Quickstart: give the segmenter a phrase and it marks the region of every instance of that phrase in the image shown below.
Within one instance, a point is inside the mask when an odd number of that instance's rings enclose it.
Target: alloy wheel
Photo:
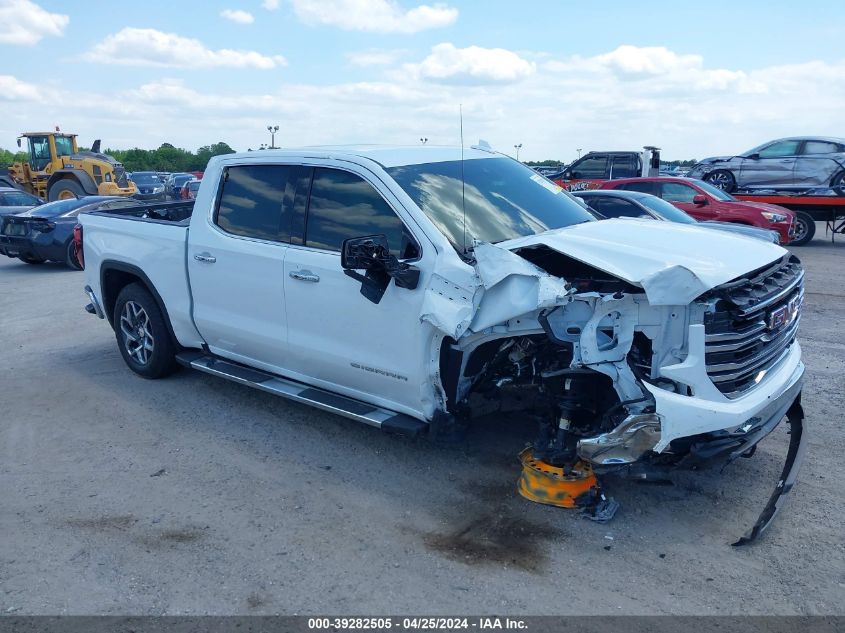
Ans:
[[[149,316],[141,305],[133,301],[126,301],[120,319],[120,328],[122,333],[124,345],[129,357],[141,365],[146,365],[150,362],[154,349],[154,338],[152,334]]]

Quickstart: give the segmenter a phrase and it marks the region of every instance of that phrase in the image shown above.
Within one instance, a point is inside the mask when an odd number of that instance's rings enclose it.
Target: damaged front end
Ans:
[[[584,506],[604,521],[608,507],[600,488],[587,483],[596,475],[611,473],[643,479],[665,479],[672,470],[728,464],[739,456],[750,457],[758,444],[787,414],[792,431],[792,442],[780,484],[756,524],[737,544],[753,541],[767,528],[794,480],[804,451],[803,416],[799,405],[803,374],[799,348],[794,339],[803,291],[800,264],[788,258],[716,287],[684,266],[668,266],[637,279],[625,278],[562,253],[563,249],[539,240],[506,248],[482,243],[475,244],[474,277],[433,276],[422,317],[438,329],[432,361],[436,373],[439,405],[432,426],[433,432],[453,431],[492,411],[519,411],[525,421],[536,425],[537,435],[528,452],[521,455],[525,471],[519,490],[530,499],[563,507]],[[765,324],[782,305],[787,305],[788,321],[779,313],[776,331]],[[545,490],[539,490],[543,472],[549,477]]]

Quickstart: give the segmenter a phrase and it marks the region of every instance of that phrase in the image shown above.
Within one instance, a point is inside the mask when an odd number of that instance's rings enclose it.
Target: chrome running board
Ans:
[[[428,424],[413,417],[376,406],[287,379],[200,351],[186,351],[176,355],[176,359],[181,365],[223,378],[351,419],[389,432],[413,437],[421,434],[428,429]]]

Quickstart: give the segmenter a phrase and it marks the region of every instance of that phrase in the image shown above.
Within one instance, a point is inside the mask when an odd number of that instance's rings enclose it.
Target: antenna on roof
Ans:
[[[462,104],[459,104],[460,135],[461,157],[461,173],[462,195],[463,228],[463,254],[467,255],[466,232],[466,220],[465,197],[464,161],[464,144],[463,129],[462,108]]]

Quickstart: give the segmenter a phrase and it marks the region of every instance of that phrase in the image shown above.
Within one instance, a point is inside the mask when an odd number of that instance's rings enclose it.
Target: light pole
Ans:
[[[521,148],[524,145],[521,143],[517,144],[515,144],[514,147],[516,151],[516,159],[518,162],[519,158],[519,152]]]
[[[275,149],[275,134],[279,129],[278,125],[273,126],[268,124],[267,129],[271,134],[271,143],[269,149]]]
[[[578,154],[578,158],[580,159],[582,150],[582,148],[577,148],[576,150]]]
[[[428,139],[427,137],[421,137],[420,140],[421,144],[423,144],[423,145],[427,143]]]

